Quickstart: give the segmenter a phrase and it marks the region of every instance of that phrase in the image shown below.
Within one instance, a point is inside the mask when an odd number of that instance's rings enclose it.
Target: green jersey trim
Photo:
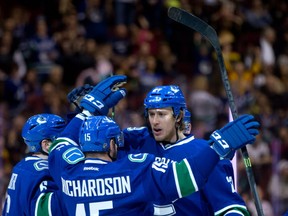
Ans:
[[[187,196],[199,190],[194,176],[190,166],[187,160],[188,159],[184,159],[179,163],[173,163],[173,168],[175,180],[176,185],[179,197],[180,198]]]
[[[44,193],[40,194],[40,195],[37,200],[35,210],[35,216],[52,216],[51,207],[51,200],[53,193],[51,192],[49,193]]]

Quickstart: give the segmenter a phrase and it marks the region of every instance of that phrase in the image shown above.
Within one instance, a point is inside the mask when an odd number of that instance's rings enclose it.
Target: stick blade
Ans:
[[[220,45],[219,44],[218,36],[215,30],[209,25],[201,19],[194,15],[180,8],[172,7],[171,6],[168,10],[168,17],[177,22],[194,30],[198,32],[208,40],[214,48],[218,50]]]

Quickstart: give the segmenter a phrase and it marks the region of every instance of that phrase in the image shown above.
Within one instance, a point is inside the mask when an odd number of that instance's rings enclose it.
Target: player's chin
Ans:
[[[158,142],[164,141],[163,140],[163,136],[162,135],[157,133],[153,133],[154,139]]]

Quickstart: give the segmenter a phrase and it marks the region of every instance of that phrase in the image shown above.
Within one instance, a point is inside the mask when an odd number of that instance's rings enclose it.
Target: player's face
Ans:
[[[177,138],[176,135],[175,123],[175,119],[173,115],[173,111],[172,108],[163,108],[159,109],[149,109],[148,112],[148,119],[151,126],[152,132],[156,141],[160,142],[162,141],[171,142],[175,142]]]

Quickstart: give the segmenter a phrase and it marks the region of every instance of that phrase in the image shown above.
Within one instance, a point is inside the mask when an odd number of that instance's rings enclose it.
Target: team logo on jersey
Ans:
[[[38,161],[33,164],[35,169],[38,171],[42,171],[43,170],[48,169],[48,161],[44,160],[39,160],[41,161]]]
[[[132,162],[136,162],[140,163],[146,160],[148,154],[146,153],[142,154],[142,153],[140,154],[130,154],[128,155],[128,159]]]
[[[63,156],[62,156],[65,161],[70,164],[75,164],[84,159],[85,159],[85,155],[83,153],[80,149],[76,147],[71,147],[73,148],[70,148],[63,153]]]

